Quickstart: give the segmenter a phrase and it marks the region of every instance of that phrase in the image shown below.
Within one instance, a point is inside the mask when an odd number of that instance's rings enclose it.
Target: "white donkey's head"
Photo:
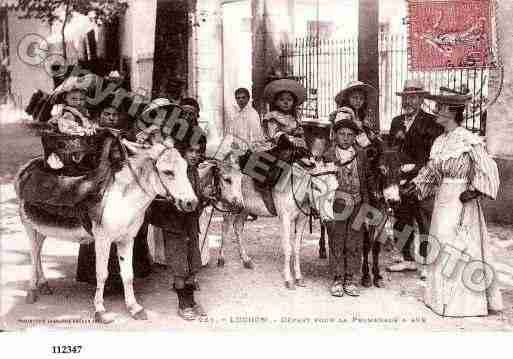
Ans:
[[[243,207],[244,203],[242,192],[242,174],[238,168],[227,163],[214,159],[208,159],[201,163],[198,168],[201,186],[201,191],[202,195],[209,198],[217,205],[221,204],[228,211],[232,210],[234,211],[239,210]]]
[[[146,172],[147,176],[141,176],[139,180],[144,179],[152,190],[157,194],[173,201],[178,209],[185,212],[190,212],[196,209],[198,203],[198,199],[193,189],[187,173],[187,163],[180,153],[175,149],[171,140],[167,140],[163,143],[156,143],[147,146],[123,140],[123,144],[133,153],[142,160],[149,160],[150,165],[150,170],[141,172]]]

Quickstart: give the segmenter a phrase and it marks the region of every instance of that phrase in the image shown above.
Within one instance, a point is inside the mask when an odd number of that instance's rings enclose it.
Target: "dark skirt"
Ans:
[[[142,278],[148,276],[151,271],[151,262],[148,245],[146,240],[148,225],[146,221],[141,227],[134,240],[133,261],[134,278]],[[96,285],[96,277],[95,254],[94,241],[93,243],[80,245],[78,259],[76,280],[80,282],[85,282]],[[109,276],[106,282],[106,287],[119,287],[122,283],[117,255],[117,249],[114,243],[110,250],[108,265]]]

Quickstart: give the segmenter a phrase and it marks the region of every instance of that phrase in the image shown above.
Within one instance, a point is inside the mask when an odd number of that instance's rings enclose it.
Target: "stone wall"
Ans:
[[[513,23],[511,19],[513,15],[513,2],[509,0],[498,0],[497,29],[498,51],[501,64],[504,69],[502,82],[495,79],[494,86],[499,88],[494,88],[491,92],[501,91],[497,101],[488,110],[488,115],[486,127],[486,135],[487,149],[497,162],[501,179],[501,187],[497,201],[484,201],[484,207],[487,218],[491,221],[505,223],[513,223],[513,71],[513,39],[511,35],[513,31]],[[501,72],[497,71],[494,77],[500,76]]]
[[[38,89],[49,92],[53,89],[53,82],[51,77],[45,68],[45,59],[48,55],[44,53],[40,55],[39,60],[35,59],[35,54],[23,54],[24,46],[19,47],[28,34],[37,34],[43,47],[46,40],[50,35],[50,27],[39,20],[33,19],[19,19],[17,12],[11,11],[8,14],[9,40],[10,54],[9,54],[11,77],[11,89],[15,99],[16,103],[20,108],[24,108],[28,103],[32,94]],[[22,60],[25,55],[28,55],[30,61]],[[35,62],[32,64],[28,62],[33,61]]]
[[[495,158],[499,170],[501,183],[497,200],[483,200],[483,206],[486,219],[491,222],[506,224],[513,224],[513,160],[507,159]]]
[[[153,65],[154,46],[157,0],[130,0],[128,9],[121,23],[120,35],[121,49],[121,55],[129,61],[131,74],[131,84],[132,90],[142,94],[150,94],[152,87]]]
[[[223,123],[223,82],[222,41],[222,28],[221,5],[219,0],[197,0],[196,4],[195,23],[193,30],[192,46],[193,52],[189,68],[191,75],[195,80],[194,91],[188,94],[197,98],[201,108],[200,123],[209,133],[209,141],[217,143],[222,135]]]

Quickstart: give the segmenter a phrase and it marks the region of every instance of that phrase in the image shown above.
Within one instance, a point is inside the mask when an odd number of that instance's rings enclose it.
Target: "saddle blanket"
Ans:
[[[55,171],[46,168],[43,158],[39,158],[34,160],[21,176],[20,181],[20,194],[25,201],[33,203],[40,203],[55,207],[73,207],[85,202],[98,202],[102,196],[108,182],[111,177],[109,169],[99,168],[85,175],[72,177],[55,174]]]
[[[247,176],[243,176],[242,181],[242,194],[245,201],[245,207],[251,214],[256,215],[263,215],[270,214],[276,217],[277,213],[275,206],[272,192],[272,188],[268,187],[264,187],[257,185],[251,177]]]

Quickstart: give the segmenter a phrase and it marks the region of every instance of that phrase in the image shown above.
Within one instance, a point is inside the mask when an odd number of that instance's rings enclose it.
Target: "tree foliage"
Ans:
[[[20,18],[34,18],[51,24],[55,21],[59,19],[58,11],[67,7],[69,12],[74,11],[87,15],[90,11],[94,11],[96,15],[95,21],[99,24],[109,23],[124,13],[128,6],[127,0],[40,0],[19,0],[16,9],[21,12]]]

